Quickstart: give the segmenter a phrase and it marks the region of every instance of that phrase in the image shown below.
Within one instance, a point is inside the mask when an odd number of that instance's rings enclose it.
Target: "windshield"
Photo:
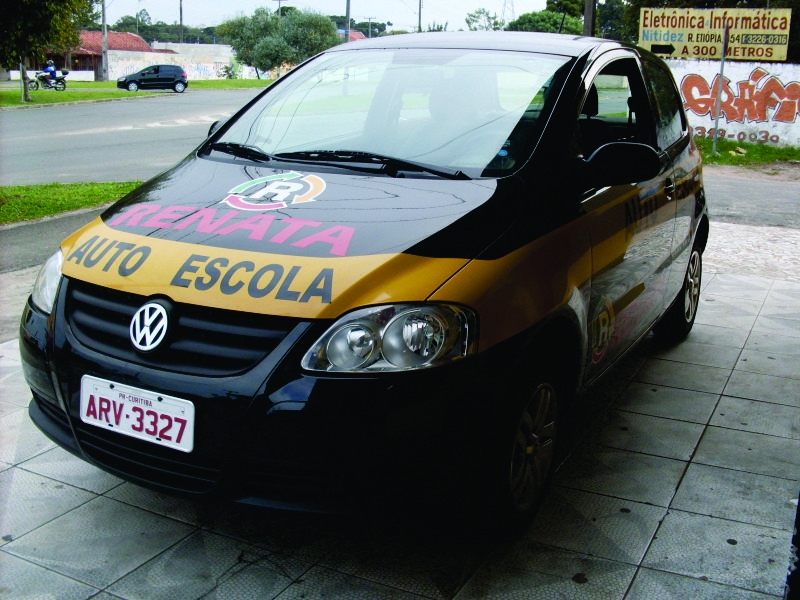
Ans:
[[[243,145],[280,158],[281,154],[309,152],[308,160],[332,162],[337,152],[366,153],[478,176],[498,176],[516,169],[529,158],[541,130],[540,118],[549,84],[557,70],[570,59],[566,57],[519,52],[454,49],[384,49],[335,52],[322,55],[294,72],[273,87],[215,141]]]

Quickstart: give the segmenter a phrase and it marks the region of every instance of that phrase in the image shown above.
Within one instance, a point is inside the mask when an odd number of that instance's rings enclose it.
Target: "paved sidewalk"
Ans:
[[[648,338],[587,400],[588,427],[584,438],[559,472],[534,522],[513,540],[480,537],[470,523],[411,523],[391,517],[353,521],[196,503],[160,495],[118,480],[56,448],[29,421],[26,408],[29,397],[21,373],[17,341],[2,327],[0,358],[0,597],[27,597],[127,599],[176,598],[349,598],[409,600],[574,598],[620,600],[692,599],[759,600],[783,598],[800,482],[800,230],[714,224],[705,262],[704,290],[695,328],[686,342],[667,350]],[[36,269],[0,275],[0,325],[13,321],[31,285]]]

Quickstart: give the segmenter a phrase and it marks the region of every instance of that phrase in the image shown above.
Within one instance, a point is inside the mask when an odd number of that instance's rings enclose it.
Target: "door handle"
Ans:
[[[675,191],[675,184],[672,178],[667,178],[665,184],[664,190],[666,195],[670,197],[671,200],[674,195]]]

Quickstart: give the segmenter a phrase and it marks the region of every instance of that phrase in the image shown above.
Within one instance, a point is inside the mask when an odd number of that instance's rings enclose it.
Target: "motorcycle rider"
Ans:
[[[42,73],[44,76],[47,85],[51,85],[52,79],[56,77],[56,69],[54,65],[54,60],[48,60],[47,65],[44,69]]]

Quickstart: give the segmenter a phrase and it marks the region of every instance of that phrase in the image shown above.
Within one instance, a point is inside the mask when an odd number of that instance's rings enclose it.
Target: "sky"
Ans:
[[[251,16],[256,8],[265,6],[275,12],[278,8],[278,0],[174,0],[106,0],[106,20],[109,26],[125,15],[134,15],[140,10],[146,10],[153,22],[160,21],[171,24],[180,22],[181,1],[183,10],[183,25],[195,27],[215,26],[228,19],[243,15]],[[466,28],[465,15],[483,7],[500,18],[504,15],[507,22],[524,13],[544,10],[545,0],[422,0],[422,29],[433,23],[448,24],[448,32]],[[356,22],[369,21],[371,16],[375,22],[393,22],[391,29],[415,30],[417,26],[420,0],[350,0],[350,15]],[[299,9],[310,10],[328,15],[345,15],[347,0],[280,0],[281,6],[293,6]]]

